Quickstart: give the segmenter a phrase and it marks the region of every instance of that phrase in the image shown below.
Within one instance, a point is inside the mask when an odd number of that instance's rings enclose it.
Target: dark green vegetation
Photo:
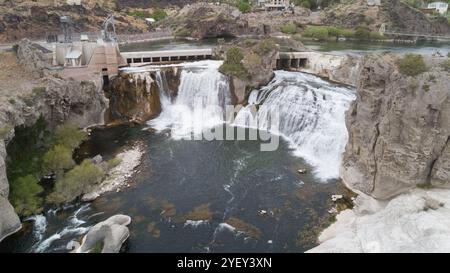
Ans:
[[[241,79],[245,79],[248,78],[248,72],[244,66],[243,67],[242,61],[244,57],[243,53],[240,48],[236,47],[232,47],[227,51],[226,55],[226,59],[222,65],[219,69],[221,72],[225,74],[230,76],[234,76]]]
[[[297,26],[293,23],[286,23],[280,26],[281,33],[282,32],[288,34],[293,34],[297,33]]]
[[[386,38],[380,34],[376,32],[371,32],[367,26],[360,25],[354,29],[347,29],[339,27],[331,26],[308,26],[305,30],[303,34],[304,37],[312,38],[320,40],[334,40],[341,37],[345,38],[349,38],[361,40],[382,40]]]
[[[450,72],[450,59],[443,61],[440,65],[445,71]]]
[[[416,76],[422,73],[427,71],[427,68],[422,56],[417,54],[406,54],[404,57],[397,60],[397,64],[401,73],[408,76]]]
[[[7,149],[8,156],[7,163],[7,174],[11,187],[10,200],[19,215],[27,216],[40,211],[44,200],[42,195],[43,189],[39,184],[40,179],[45,176],[53,174],[57,180],[62,179],[64,172],[75,165],[72,156],[73,151],[86,139],[87,134],[81,131],[74,125],[67,124],[59,126],[51,132],[43,118],[39,118],[35,124],[29,127],[23,126],[19,126],[15,128],[15,138],[8,144]]]
[[[237,7],[241,12],[246,13],[250,12],[252,8],[251,3],[250,5],[249,0],[240,0],[237,5]]]
[[[322,9],[329,6],[339,3],[341,2],[338,0],[324,0],[320,1],[314,0],[294,0],[292,1],[296,6],[300,6],[311,9],[316,9],[320,6]]]
[[[84,160],[80,165],[76,166],[61,177],[57,179],[53,192],[47,197],[47,201],[51,203],[59,204],[72,201],[79,196],[83,194],[87,193],[91,191],[93,186],[98,183],[103,179],[105,174],[103,170],[97,166],[93,164],[91,160]]]

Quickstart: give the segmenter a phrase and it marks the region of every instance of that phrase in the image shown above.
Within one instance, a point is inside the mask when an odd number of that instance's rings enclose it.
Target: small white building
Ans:
[[[66,0],[68,5],[81,6],[82,4],[82,0]]]
[[[367,0],[368,7],[369,6],[380,6],[381,4],[381,0]]]
[[[268,0],[264,1],[264,6],[266,9],[267,10],[284,10],[289,8],[291,4],[290,1],[291,0]]]
[[[443,14],[447,12],[448,10],[448,3],[442,2],[431,2],[433,3],[429,3],[427,7],[429,9],[433,9],[437,11],[441,14]]]

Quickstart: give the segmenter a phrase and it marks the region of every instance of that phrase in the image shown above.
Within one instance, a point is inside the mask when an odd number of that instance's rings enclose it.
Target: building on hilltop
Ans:
[[[67,4],[70,5],[76,6],[80,6],[84,3],[81,3],[84,1],[80,0],[66,0]]]
[[[367,0],[367,5],[370,6],[380,6],[381,4],[381,0]]]
[[[429,3],[426,8],[430,10],[434,10],[440,13],[441,14],[443,14],[447,13],[448,9],[448,3],[442,2],[431,2],[433,3]]]
[[[261,2],[264,2],[264,6],[266,10],[284,10],[288,9],[291,5],[291,1],[289,0],[266,0]]]

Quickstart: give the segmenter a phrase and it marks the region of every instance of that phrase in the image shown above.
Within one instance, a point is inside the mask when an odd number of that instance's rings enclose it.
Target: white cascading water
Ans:
[[[348,88],[330,83],[312,75],[294,72],[276,71],[274,79],[266,86],[251,93],[248,106],[239,112],[234,122],[236,126],[248,126],[252,108],[256,105],[260,106],[257,113],[258,127],[262,129],[269,128],[267,116],[276,111],[280,115],[279,130],[270,132],[284,136],[291,144],[295,150],[295,155],[303,158],[314,167],[315,176],[323,181],[339,177],[339,169],[342,157],[348,137],[345,121],[345,112],[349,107],[350,103],[355,99],[355,92]]]
[[[201,61],[199,62],[187,63],[183,65],[178,93],[177,97],[172,101],[165,88],[164,77],[162,73],[158,72],[156,79],[160,92],[162,111],[158,117],[148,122],[148,124],[157,130],[170,129],[173,138],[177,139],[188,137],[194,132],[200,132],[204,129],[211,128],[224,122],[223,106],[229,103],[229,87],[227,78],[218,71],[222,61]]]

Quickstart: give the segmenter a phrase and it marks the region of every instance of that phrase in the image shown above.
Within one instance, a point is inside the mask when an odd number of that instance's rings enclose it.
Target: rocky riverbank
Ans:
[[[407,77],[399,66],[399,56],[388,54],[368,55],[362,59],[358,83],[357,99],[347,113],[347,127],[349,131],[349,138],[344,155],[341,175],[345,184],[359,194],[353,210],[346,210],[337,215],[337,222],[325,230],[319,237],[320,245],[309,252],[448,252],[450,247],[447,243],[450,237],[448,217],[448,208],[450,204],[449,193],[450,181],[449,157],[450,121],[450,92],[446,86],[450,78],[447,69],[448,58],[440,57],[425,57],[425,69],[417,75]],[[412,65],[417,67],[420,63]]]
[[[109,102],[103,94],[101,78],[93,76],[82,81],[69,78],[64,78],[43,68],[44,62],[35,61],[45,59],[44,53],[37,47],[27,40],[23,40],[19,45],[17,58],[13,53],[2,53],[0,88],[0,106],[2,110],[0,114],[0,221],[0,239],[20,229],[20,221],[7,199],[9,194],[9,185],[6,174],[6,166],[7,156],[5,147],[14,136],[14,128],[18,126],[32,126],[41,115],[51,129],[65,122],[73,123],[82,128],[97,124],[102,124],[104,120],[103,116]]]
[[[103,194],[112,191],[120,191],[122,188],[131,186],[127,183],[129,179],[134,173],[136,168],[140,165],[143,154],[143,148],[140,146],[144,145],[139,143],[127,150],[118,154],[115,160],[118,160],[118,165],[109,170],[105,179],[91,192],[83,195],[82,201],[89,202],[94,200]]]

